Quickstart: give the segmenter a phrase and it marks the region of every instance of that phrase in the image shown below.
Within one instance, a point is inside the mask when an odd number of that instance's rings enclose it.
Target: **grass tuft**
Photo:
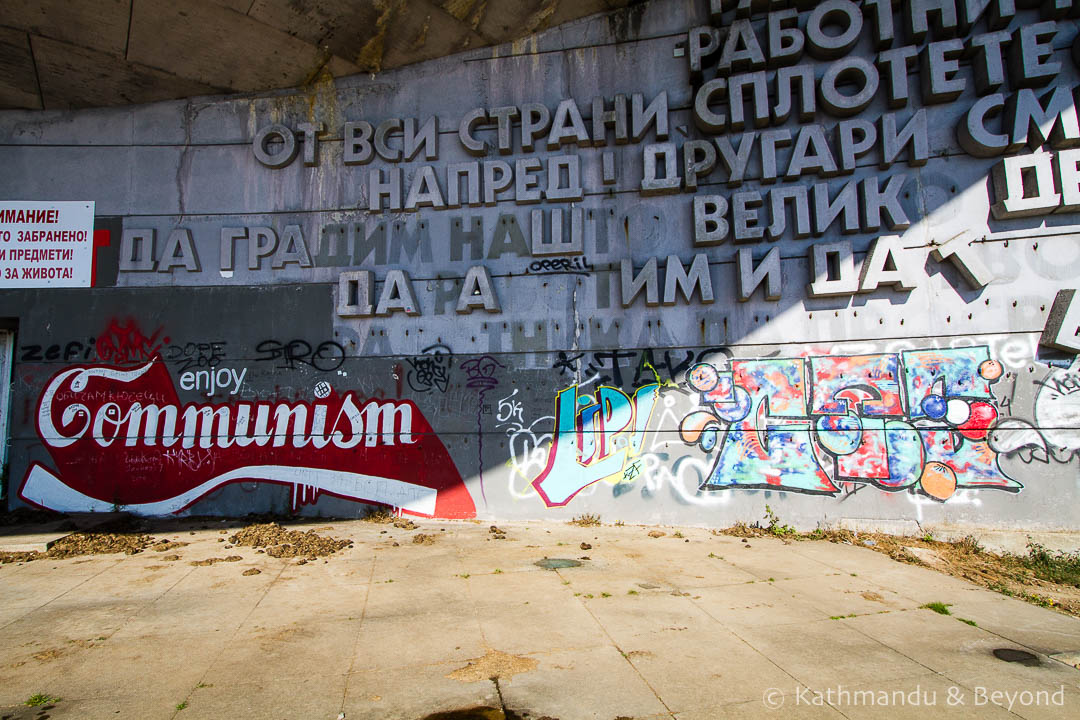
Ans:
[[[60,701],[61,697],[55,697],[42,693],[35,693],[28,698],[23,704],[32,707],[37,707],[52,704]]]
[[[1062,551],[1052,552],[1040,543],[1029,541],[1027,545],[1028,552],[1026,556],[1021,557],[1021,563],[1037,577],[1042,580],[1080,588],[1080,552],[1067,553]]]

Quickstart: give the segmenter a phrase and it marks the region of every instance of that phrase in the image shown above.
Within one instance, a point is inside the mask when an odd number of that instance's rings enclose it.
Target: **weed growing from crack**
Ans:
[[[949,604],[938,602],[930,602],[919,607],[922,609],[928,609],[942,615],[951,615],[951,611],[949,609]]]
[[[61,697],[55,697],[42,693],[35,693],[28,698],[23,704],[32,707],[37,707],[52,704],[60,701]]]
[[[586,513],[575,517],[567,523],[583,527],[597,526],[601,524],[599,514]]]

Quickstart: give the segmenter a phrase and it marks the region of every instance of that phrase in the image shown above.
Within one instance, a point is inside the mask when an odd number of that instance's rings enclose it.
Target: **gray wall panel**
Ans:
[[[1052,348],[1041,339],[1059,291],[1075,290],[1080,271],[1080,204],[1021,217],[993,218],[995,165],[1033,150],[1019,147],[1000,158],[971,158],[958,141],[956,126],[978,99],[968,56],[958,66],[967,87],[954,101],[927,106],[926,162],[881,168],[878,149],[861,156],[851,174],[768,181],[756,148],[737,188],[720,165],[691,192],[642,194],[647,147],[659,141],[651,128],[640,142],[522,151],[516,123],[513,152],[474,157],[457,138],[460,119],[471,109],[575,100],[591,133],[591,98],[641,92],[647,102],[666,91],[671,144],[680,150],[689,140],[738,140],[741,132],[710,135],[695,125],[686,32],[709,21],[701,2],[654,0],[507,45],[297,90],[74,113],[0,113],[0,194],[6,200],[93,200],[112,245],[99,256],[107,266],[120,257],[115,289],[2,290],[0,317],[18,321],[8,502],[68,509],[130,508],[133,512],[358,514],[373,502],[422,516],[567,519],[585,512],[630,522],[720,525],[761,520],[766,502],[784,521],[802,528],[841,524],[902,530],[946,524],[977,528],[1076,529],[1080,526],[1080,371],[1066,333]],[[850,182],[861,194],[901,173],[907,178],[896,200],[911,225],[840,231],[839,224],[796,238],[791,212],[780,238],[695,246],[694,195],[783,192],[825,183],[832,199]],[[519,204],[512,189],[482,207],[368,212],[369,172],[401,169],[404,198],[424,166],[432,166],[443,195],[448,164],[552,158],[561,154],[581,160],[581,200]],[[344,122],[439,118],[438,159],[344,165]],[[893,234],[911,265],[912,288],[854,286],[814,297],[813,256],[829,243],[849,243],[856,277]],[[324,124],[317,167],[304,166],[302,141],[294,162],[276,170],[258,163],[251,144],[258,131],[274,123],[296,130],[306,121]],[[372,303],[394,301],[394,278],[407,277],[417,312],[379,315],[343,308],[342,274],[371,272]],[[582,247],[551,256],[532,246],[532,212],[583,213]],[[779,297],[767,299],[764,285],[739,303],[740,251],[756,262],[778,251]],[[707,266],[713,303],[700,292],[665,303],[669,255],[687,272],[698,255]],[[1060,19],[1049,62],[1062,63],[1057,77],[1035,93],[1080,85],[1070,52],[1077,22]],[[270,228],[278,242],[250,269],[247,239],[234,242],[231,268],[222,263],[222,228]],[[657,302],[622,302],[620,267],[625,259],[635,275],[657,261]],[[456,312],[465,278],[486,271],[500,311]],[[1044,192],[1060,192],[1076,133],[1042,147],[1064,159],[1044,179]],[[962,233],[987,275],[934,253]],[[156,262],[140,269],[121,240],[153,231]],[[328,242],[351,223],[360,227],[358,247],[331,254]],[[919,67],[910,69],[912,103],[897,112],[902,125],[922,104]],[[839,122],[819,106],[813,121],[833,143]],[[187,232],[195,254],[167,260],[165,249]],[[876,122],[889,109],[881,92],[857,118]],[[875,58],[868,26],[848,57]],[[299,228],[306,252],[283,253],[291,226]],[[483,226],[476,245],[453,246],[474,222]],[[1042,19],[1039,9],[1024,9],[1009,32]],[[833,63],[806,56],[801,61],[820,78]],[[793,119],[755,132],[810,127]],[[602,167],[609,152],[617,177],[606,184]],[[795,151],[790,145],[777,153],[781,174]],[[492,146],[498,137],[492,125],[475,134]],[[760,221],[771,220],[767,194]]]

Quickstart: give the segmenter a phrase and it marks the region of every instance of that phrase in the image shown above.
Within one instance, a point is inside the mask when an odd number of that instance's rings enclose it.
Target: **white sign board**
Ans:
[[[90,287],[92,282],[93,246],[93,231],[95,212],[95,202],[0,202],[0,288],[57,287]]]

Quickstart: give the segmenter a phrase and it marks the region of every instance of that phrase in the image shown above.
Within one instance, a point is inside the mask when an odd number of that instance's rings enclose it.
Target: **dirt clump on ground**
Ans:
[[[261,570],[254,568],[249,568],[242,573],[243,576],[252,576],[256,575],[261,574]]]
[[[276,522],[247,526],[229,538],[231,544],[265,549],[267,555],[277,558],[305,557],[311,559],[330,556],[340,550],[352,546],[352,541],[321,536],[314,530],[302,531],[286,529]]]
[[[139,522],[131,518],[123,518],[107,523],[89,531],[73,533],[56,541],[43,556],[54,559],[61,559],[85,555],[124,553],[130,555],[137,554],[145,550],[155,543],[154,538],[145,532]]]
[[[419,533],[412,537],[412,544],[429,545],[435,544],[435,535],[422,533]]]
[[[192,561],[190,564],[194,566],[210,566],[222,562],[237,562],[243,559],[241,556],[233,555],[235,556],[228,556],[223,558],[213,557],[197,561]]]
[[[378,524],[392,524],[394,527],[405,530],[412,530],[421,527],[408,518],[395,516],[388,508],[378,508],[371,511],[360,520],[367,522]]]
[[[152,536],[142,531],[142,526],[136,521],[130,518],[122,518],[88,531],[73,533],[59,539],[45,552],[26,552],[0,553],[0,563],[25,562],[42,559],[64,559],[86,555],[122,553],[130,555],[140,553],[156,542]]]
[[[714,534],[741,538],[758,537],[768,534],[764,529],[754,526],[750,526],[741,522],[739,522],[731,527],[713,531]]]
[[[170,550],[181,548],[186,546],[190,543],[185,542],[161,540],[151,546],[151,550],[158,552],[166,552]]]
[[[59,559],[84,555],[122,553],[129,555],[137,554],[148,548],[153,542],[151,535],[141,534],[116,533],[75,533],[59,540],[43,556]]]

